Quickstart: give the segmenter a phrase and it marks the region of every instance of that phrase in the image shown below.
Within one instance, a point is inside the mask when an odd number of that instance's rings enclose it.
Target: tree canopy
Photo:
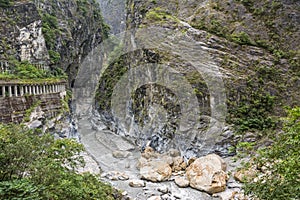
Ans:
[[[0,125],[0,199],[15,199],[71,199],[101,199],[106,200],[119,198],[119,193],[109,185],[101,182],[98,177],[89,173],[77,173],[76,169],[80,166],[84,166],[84,161],[80,154],[84,149],[82,145],[71,139],[55,139],[51,134],[43,134],[37,129],[31,130],[23,125],[8,124],[10,125]]]

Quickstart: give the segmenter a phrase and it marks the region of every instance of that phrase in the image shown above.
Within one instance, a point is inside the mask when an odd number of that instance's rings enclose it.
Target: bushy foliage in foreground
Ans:
[[[285,121],[284,129],[284,133],[280,134],[275,140],[274,144],[271,146],[263,149],[259,152],[259,156],[255,164],[260,167],[264,167],[264,173],[258,174],[258,181],[247,183],[245,189],[248,194],[252,194],[261,199],[279,200],[284,199],[300,199],[300,129],[300,107],[297,107],[288,111],[288,116]]]
[[[80,154],[83,150],[83,146],[75,141],[70,139],[62,139],[56,140],[49,134],[40,134],[38,130],[30,130],[23,126],[10,124],[11,125],[0,125],[0,199],[23,199],[75,199],[102,199],[104,200],[115,199],[113,195],[118,193],[110,186],[99,181],[97,177],[91,174],[87,173],[80,174],[75,172],[77,167],[85,164]]]

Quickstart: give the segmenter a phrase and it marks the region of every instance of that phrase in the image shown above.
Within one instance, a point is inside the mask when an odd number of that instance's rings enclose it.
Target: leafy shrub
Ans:
[[[42,31],[45,39],[46,45],[49,49],[53,49],[54,47],[57,33],[59,30],[58,31],[59,26],[58,25],[58,21],[56,17],[52,15],[46,13],[42,15]]]
[[[176,22],[176,24],[179,20],[175,17],[173,16],[169,13],[158,7],[159,8],[152,9],[148,11],[146,15],[146,19],[150,20],[148,21],[155,23],[153,22],[157,22],[159,23],[165,21],[169,21]]]
[[[35,199],[33,200],[38,200],[42,199],[39,195],[40,190],[42,189],[36,186],[30,181],[28,179],[24,178],[25,179],[18,179],[10,181],[6,181],[0,182],[0,199],[4,199],[9,200],[13,199],[14,200],[30,200]]]
[[[107,200],[114,199],[113,195],[118,194],[112,187],[101,182],[98,177],[88,173],[80,174],[76,173],[77,168],[84,165],[83,159],[80,155],[83,150],[83,146],[72,139],[61,139],[55,140],[53,136],[48,134],[41,135],[41,133],[38,129],[30,130],[24,126],[20,125],[8,124],[10,125],[0,125],[0,199],[51,199],[55,200],[60,199],[83,199],[100,199]]]
[[[243,99],[237,107],[233,110],[234,116],[231,120],[236,126],[238,132],[244,132],[250,130],[263,130],[273,128],[276,124],[276,120],[269,116],[269,114],[272,110],[274,106],[275,101],[275,97],[261,91],[253,91],[252,93],[248,94],[248,96]]]
[[[20,78],[27,78],[31,79],[38,78],[46,78],[47,76],[46,72],[43,70],[38,69],[38,68],[33,65],[32,65],[27,62],[22,62],[16,66],[14,74]]]
[[[57,52],[52,50],[50,50],[48,51],[50,59],[50,60],[52,64],[55,64],[59,62],[61,58],[60,53]]]
[[[288,110],[288,117],[285,119],[284,132],[274,139],[275,140],[272,146],[261,149],[255,164],[260,167],[264,166],[264,171],[269,173],[266,175],[265,173],[257,174],[258,180],[257,182],[249,182],[245,188],[246,193],[254,195],[261,199],[271,200],[292,199],[300,199],[300,179],[299,175],[300,163],[300,107],[296,107],[296,108]]]
[[[247,44],[252,45],[254,44],[251,40],[249,35],[248,34],[244,32],[239,32],[241,33],[236,33],[231,35],[230,38],[233,42],[240,44]]]

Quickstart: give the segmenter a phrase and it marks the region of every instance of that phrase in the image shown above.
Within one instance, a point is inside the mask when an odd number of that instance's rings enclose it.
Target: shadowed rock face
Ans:
[[[110,32],[113,34],[117,34],[120,33],[125,30],[126,22],[126,1],[122,0],[96,0],[99,2],[105,23],[109,24],[111,29],[110,28]]]

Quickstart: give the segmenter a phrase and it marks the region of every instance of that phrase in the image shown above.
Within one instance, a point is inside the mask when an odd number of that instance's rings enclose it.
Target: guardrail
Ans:
[[[38,95],[45,94],[58,93],[65,92],[66,90],[66,82],[64,81],[57,82],[51,83],[26,83],[11,82],[0,81],[0,98],[10,97],[14,97],[30,95]]]

